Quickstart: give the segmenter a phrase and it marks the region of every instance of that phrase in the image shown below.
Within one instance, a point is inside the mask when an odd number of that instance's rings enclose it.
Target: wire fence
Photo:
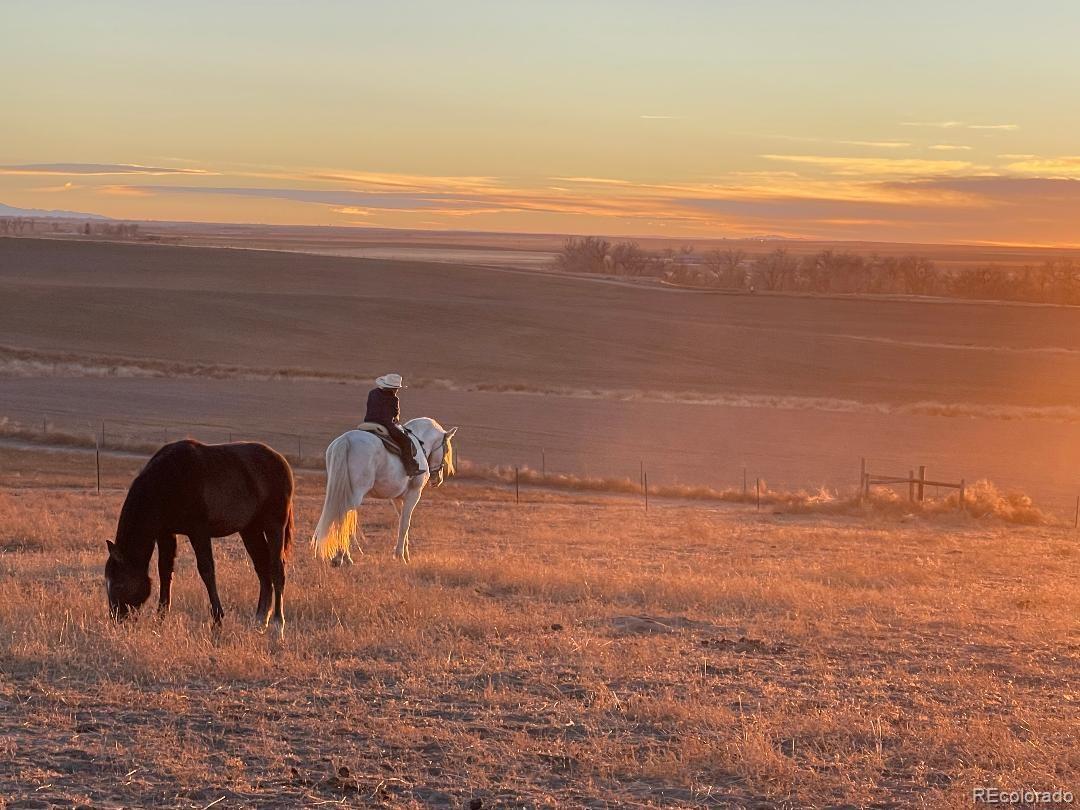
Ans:
[[[740,492],[752,502],[755,492],[830,489],[845,495],[863,491],[866,473],[909,469],[911,459],[883,456],[860,460],[847,446],[830,456],[783,447],[770,459],[727,457],[708,446],[674,452],[670,447],[655,447],[645,451],[633,443],[598,439],[586,440],[568,430],[532,430],[480,424],[464,424],[455,448],[459,462],[476,470],[483,469],[518,487],[522,479],[532,484],[566,476],[593,482],[588,488],[597,488],[598,480],[619,481],[624,492],[639,487],[655,492],[681,486]],[[260,424],[256,413],[248,426],[211,421],[140,418],[80,414],[75,410],[5,408],[0,417],[0,436],[48,444],[99,449],[107,452],[126,451],[146,456],[168,442],[190,437],[208,443],[257,440],[273,447],[299,469],[322,470],[325,447],[349,426],[326,430],[286,431]],[[1042,500],[1050,510],[1072,522],[1080,519],[1080,499],[1076,498],[1077,489],[1061,487]],[[932,498],[949,494],[929,481],[925,487]],[[1016,480],[1003,483],[1018,490]],[[969,483],[978,477],[967,475]]]
[[[716,451],[703,448],[675,451],[666,446],[643,449],[639,443],[578,435],[569,430],[537,430],[488,424],[463,423],[455,448],[458,461],[507,471],[516,469],[549,477],[560,475],[641,481],[647,469],[655,485],[696,485],[725,488],[752,485],[755,479],[770,480],[767,470],[744,459],[717,466]],[[271,445],[297,467],[321,470],[326,446],[349,426],[326,430],[287,431],[254,424],[247,426],[214,421],[139,418],[80,414],[74,410],[6,408],[0,415],[0,436],[54,444],[148,453],[168,442],[190,437],[207,443],[258,441]],[[862,480],[854,469],[837,482],[855,489]]]

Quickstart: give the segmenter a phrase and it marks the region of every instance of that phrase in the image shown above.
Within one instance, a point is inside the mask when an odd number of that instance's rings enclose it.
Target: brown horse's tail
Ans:
[[[284,530],[284,534],[282,550],[282,555],[283,559],[288,558],[293,544],[294,532],[294,510],[293,505],[290,501],[288,508]]]

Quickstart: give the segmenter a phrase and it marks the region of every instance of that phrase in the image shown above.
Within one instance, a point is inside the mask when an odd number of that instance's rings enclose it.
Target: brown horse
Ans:
[[[262,443],[202,444],[191,439],[167,444],[157,451],[131,484],[120,515],[115,542],[106,541],[109,553],[105,574],[110,613],[120,620],[149,599],[151,588],[149,565],[156,544],[158,551],[161,611],[169,608],[178,534],[187,535],[195,553],[198,570],[207,590],[215,626],[220,625],[224,613],[217,590],[211,539],[239,532],[261,583],[256,619],[263,628],[268,625],[273,596],[273,619],[279,639],[284,633],[283,598],[286,561],[293,537],[293,474],[285,458]]]

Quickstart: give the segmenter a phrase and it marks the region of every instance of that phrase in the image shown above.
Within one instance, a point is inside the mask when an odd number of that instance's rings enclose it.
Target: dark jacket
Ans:
[[[386,425],[398,423],[400,416],[400,404],[396,389],[375,388],[369,393],[364,421],[374,422]]]

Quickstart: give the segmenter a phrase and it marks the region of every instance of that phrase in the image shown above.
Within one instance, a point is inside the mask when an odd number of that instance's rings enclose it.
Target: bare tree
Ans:
[[[924,257],[909,255],[900,258],[899,263],[900,270],[905,283],[905,291],[910,294],[925,295],[932,292],[935,285],[936,269],[932,262]]]
[[[779,248],[755,261],[754,276],[757,284],[763,289],[770,291],[789,289],[793,286],[793,281],[798,263],[793,257],[789,256],[786,248]]]
[[[721,250],[717,249],[709,252],[705,255],[704,262],[706,269],[715,276],[717,287],[740,289],[745,287],[747,282],[747,274],[744,264],[746,257],[745,251],[735,249]]]

